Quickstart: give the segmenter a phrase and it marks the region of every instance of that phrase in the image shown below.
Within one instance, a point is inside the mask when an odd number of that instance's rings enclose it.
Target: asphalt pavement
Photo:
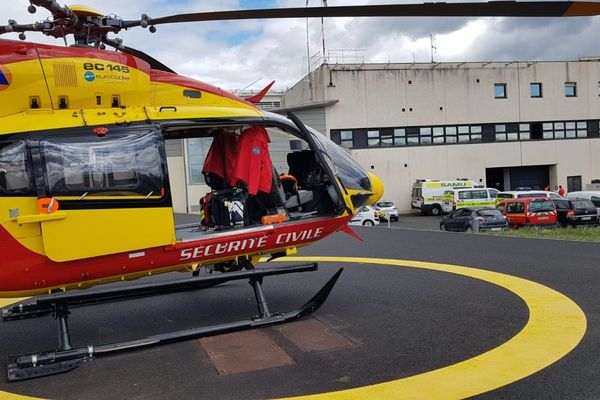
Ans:
[[[0,390],[52,399],[255,399],[303,395],[357,387],[407,377],[456,363],[495,348],[517,334],[527,323],[529,312],[525,303],[506,289],[478,280],[441,272],[358,263],[343,265],[345,270],[325,305],[310,318],[351,345],[320,351],[306,350],[293,338],[277,327],[260,328],[266,342],[287,360],[276,367],[233,373],[221,373],[204,341],[193,340],[100,358],[66,374],[13,383],[0,379]],[[541,283],[570,297],[585,312],[588,328],[583,340],[570,354],[535,374],[477,397],[483,399],[600,399],[600,307],[597,289],[600,285],[600,244],[438,232],[437,217],[404,216],[390,225],[396,229],[354,227],[364,242],[340,233],[300,250],[300,255],[392,258],[456,264],[500,272]],[[205,290],[75,309],[70,318],[73,342],[77,345],[109,342],[197,326],[246,318],[256,312],[253,294],[247,282],[233,282]],[[302,304],[341,266],[335,263],[321,263],[320,271],[265,279],[265,293],[275,311],[291,310]],[[0,323],[0,360],[11,354],[52,349],[56,346],[54,321],[49,317]],[[182,277],[180,272],[151,278],[165,280]],[[0,363],[0,374],[5,374],[5,366]],[[222,337],[221,345],[232,339]]]

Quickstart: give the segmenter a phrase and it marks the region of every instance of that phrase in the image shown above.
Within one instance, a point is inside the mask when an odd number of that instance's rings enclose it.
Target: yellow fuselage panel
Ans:
[[[39,213],[38,208],[38,199],[35,197],[0,197],[0,224],[11,236],[17,240],[24,246],[30,250],[40,254],[44,254],[43,243],[42,243],[40,223],[18,224],[15,218],[30,215],[35,215]]]
[[[51,108],[51,102],[41,66],[38,60],[32,60],[17,62],[2,66],[10,72],[10,85],[5,89],[0,91],[0,118],[3,117],[20,113],[31,108],[31,104],[33,97],[37,97],[38,105],[41,107]],[[4,128],[1,124],[0,128]]]
[[[244,108],[250,110],[256,110],[256,107],[245,102],[235,100],[227,97],[214,94],[209,92],[169,83],[157,82],[152,82],[152,104],[156,106],[183,105],[221,107]]]
[[[45,252],[50,259],[57,262],[68,261],[105,255],[169,245],[175,242],[175,231],[172,207],[163,208],[104,209],[72,210],[65,211],[66,218],[41,223]]]
[[[123,105],[132,106],[149,104],[149,91],[150,79],[149,74],[120,63],[92,58],[53,58],[41,60],[53,105],[55,109],[61,108],[61,97],[65,108],[111,108],[115,101],[118,106]]]

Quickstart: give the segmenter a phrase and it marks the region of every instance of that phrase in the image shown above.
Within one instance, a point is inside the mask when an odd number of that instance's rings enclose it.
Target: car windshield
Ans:
[[[576,209],[590,209],[595,208],[594,204],[589,200],[581,199],[579,200],[572,200],[573,208]]]
[[[491,209],[484,209],[482,210],[478,210],[477,213],[480,216],[489,218],[493,218],[502,217],[502,215],[500,211],[499,210]]]
[[[376,206],[383,207],[393,207],[393,202],[381,202],[376,204],[378,205]]]
[[[552,202],[548,200],[540,200],[536,201],[532,201],[530,204],[529,209],[530,212],[533,212],[554,211],[555,210],[554,206]]]

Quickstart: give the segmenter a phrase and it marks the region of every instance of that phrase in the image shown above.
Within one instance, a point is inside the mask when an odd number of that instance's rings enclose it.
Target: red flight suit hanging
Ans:
[[[265,128],[258,126],[254,126],[245,130],[239,139],[238,146],[237,160],[235,164],[233,173],[234,181],[240,180],[247,184],[249,194],[255,194],[259,191],[270,193],[272,184],[272,163],[270,157],[268,145],[270,141],[268,134]]]
[[[214,136],[214,138],[205,160],[202,172],[205,173],[213,173],[222,178],[230,185],[234,186],[237,181],[234,177],[235,167],[236,160],[238,156],[238,140],[234,133],[228,132],[223,132]]]

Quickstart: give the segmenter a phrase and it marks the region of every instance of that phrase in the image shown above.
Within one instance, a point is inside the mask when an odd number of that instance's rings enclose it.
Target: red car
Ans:
[[[507,217],[510,227],[535,226],[556,226],[557,222],[557,213],[554,205],[550,199],[546,197],[537,197],[535,198],[519,198],[504,201],[495,206]]]

